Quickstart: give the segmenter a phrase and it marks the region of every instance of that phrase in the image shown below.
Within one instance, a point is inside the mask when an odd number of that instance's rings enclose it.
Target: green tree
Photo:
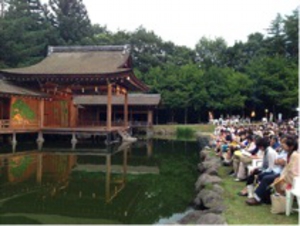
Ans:
[[[245,68],[250,61],[255,57],[263,55],[267,54],[266,53],[266,45],[263,34],[257,32],[257,33],[250,34],[246,43],[238,42],[235,43],[232,47],[228,47],[226,51],[225,57],[226,59],[226,65],[240,72],[245,72]]]
[[[206,91],[208,95],[208,99],[206,103],[206,108],[213,111],[230,113],[236,110],[243,110],[251,86],[251,82],[248,77],[244,74],[235,71],[230,68],[219,68],[213,65],[209,70],[205,72],[204,77],[203,76]]]
[[[251,102],[254,107],[262,109],[268,109],[274,113],[274,114],[280,110],[291,111],[294,107],[298,105],[298,86],[297,69],[297,65],[289,60],[282,56],[277,56],[273,57],[261,57],[254,59],[247,67],[247,74],[249,75],[253,82],[252,92],[251,97]]]
[[[4,67],[12,67],[29,65],[41,60],[45,54],[48,43],[46,38],[48,33],[46,26],[46,21],[44,13],[44,9],[39,0],[8,0],[8,8],[4,15],[4,17],[0,19],[0,30],[1,34],[0,43],[0,64]]]
[[[268,32],[269,36],[267,39],[268,47],[268,51],[270,56],[280,55],[284,56],[286,54],[284,36],[284,24],[283,17],[279,14],[277,14],[276,18],[272,21],[270,27],[268,28]]]
[[[50,20],[52,24],[58,31],[60,37],[64,40],[64,44],[80,44],[83,39],[92,35],[92,30],[90,20],[88,16],[88,13],[82,0],[48,0],[52,11],[50,15]]]
[[[293,11],[292,15],[287,15],[283,22],[284,23],[284,27],[283,29],[285,34],[284,38],[286,49],[287,54],[288,52],[288,57],[291,58],[297,62],[298,62],[298,53],[299,37],[298,38],[299,31],[298,33],[299,24],[298,11],[297,9]]]
[[[204,68],[208,68],[214,65],[220,67],[224,66],[225,59],[224,58],[227,47],[227,45],[224,39],[219,37],[214,40],[211,40],[205,37],[202,37],[196,45],[195,50],[196,48],[197,62],[198,60],[200,66]]]

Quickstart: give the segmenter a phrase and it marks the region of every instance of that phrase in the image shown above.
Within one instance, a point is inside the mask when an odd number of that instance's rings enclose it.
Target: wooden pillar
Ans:
[[[68,155],[68,171],[69,173],[72,169],[74,164],[75,166],[76,163],[76,156],[74,155]]]
[[[112,130],[111,129],[112,121],[112,84],[108,84],[107,87],[107,119],[106,126],[108,131]]]
[[[150,158],[152,156],[153,152],[153,141],[154,140],[151,139],[147,140],[147,157]]]
[[[41,184],[42,180],[42,166],[43,154],[37,154],[37,167],[36,180],[38,184]]]
[[[69,123],[70,127],[76,127],[77,125],[78,112],[78,108],[73,104],[73,101],[70,101],[69,104]]]
[[[127,91],[124,95],[124,127],[127,127],[128,125],[128,95]]]
[[[147,116],[147,126],[152,126],[153,122],[153,110],[148,109]]]
[[[105,188],[106,202],[109,202],[110,200],[110,188],[111,172],[111,156],[109,153],[106,157],[106,179]]]
[[[40,129],[43,128],[44,124],[44,99],[41,99],[39,103],[40,118],[40,122],[39,125]]]
[[[123,150],[123,178],[125,181],[125,179],[127,172],[128,157],[128,148],[125,148],[124,152]]]
[[[12,128],[13,127],[13,123],[12,119],[14,119],[10,116],[12,116],[12,113],[14,109],[13,110],[12,106],[16,98],[15,97],[11,97],[10,99],[9,112],[9,127]]]

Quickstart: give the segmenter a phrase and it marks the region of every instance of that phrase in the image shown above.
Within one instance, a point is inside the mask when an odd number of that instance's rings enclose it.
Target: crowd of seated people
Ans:
[[[220,157],[225,165],[232,168],[230,175],[236,181],[245,182],[245,187],[236,194],[247,197],[245,203],[252,206],[264,203],[270,203],[271,188],[275,189],[279,194],[284,194],[286,189],[290,189],[292,185],[294,177],[299,177],[300,154],[298,150],[298,141],[299,137],[298,130],[288,122],[282,122],[278,124],[271,122],[259,125],[249,125],[217,126],[213,137],[215,149],[215,154]],[[261,162],[255,166],[251,163]]]

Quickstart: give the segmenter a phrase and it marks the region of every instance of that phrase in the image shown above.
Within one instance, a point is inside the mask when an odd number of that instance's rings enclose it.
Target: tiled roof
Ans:
[[[40,62],[34,65],[28,67],[2,70],[0,71],[12,74],[38,74],[42,75],[45,74],[50,75],[57,74],[66,75],[70,74],[74,75],[95,74],[107,74],[131,71],[131,65],[128,65],[130,56],[129,48],[126,44],[125,46],[86,46],[58,47],[49,47],[48,52],[48,56]]]
[[[2,80],[0,80],[0,95],[17,95],[24,96],[41,97],[47,97],[47,95],[39,92],[34,91],[12,84],[9,82]]]

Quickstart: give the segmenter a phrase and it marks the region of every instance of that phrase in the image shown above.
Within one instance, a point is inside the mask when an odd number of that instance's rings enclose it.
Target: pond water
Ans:
[[[132,144],[125,143],[113,145],[108,148],[97,145],[82,144],[74,151],[64,148],[60,148],[57,143],[45,145],[42,151],[24,151],[14,154],[0,154],[0,224],[32,224],[37,223],[56,224],[75,224],[79,223],[90,224],[156,224],[165,223],[176,220],[176,216],[188,211],[190,203],[194,196],[194,186],[197,176],[196,167],[198,160],[198,146],[196,142],[188,141],[164,140],[151,139],[136,142]]]

